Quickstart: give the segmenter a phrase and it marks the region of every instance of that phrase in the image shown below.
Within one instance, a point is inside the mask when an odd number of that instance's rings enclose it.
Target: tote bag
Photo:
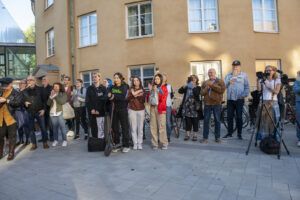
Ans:
[[[71,119],[75,117],[75,113],[74,110],[71,105],[67,102],[68,103],[63,104],[62,106],[63,114],[63,118],[66,119]]]

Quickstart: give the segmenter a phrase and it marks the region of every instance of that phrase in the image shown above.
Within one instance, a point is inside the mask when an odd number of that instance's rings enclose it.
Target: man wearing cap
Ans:
[[[13,79],[7,77],[5,78],[1,78],[0,81],[1,86],[0,103],[0,160],[3,156],[4,140],[4,138],[7,134],[8,138],[9,144],[9,153],[7,159],[9,161],[14,159],[14,150],[16,142],[17,122],[16,118],[14,117],[15,109],[21,105],[22,103],[22,95],[20,95],[17,91],[13,89],[12,84]]]
[[[45,114],[46,106],[42,98],[42,88],[41,88],[36,85],[36,81],[35,77],[31,76],[27,76],[27,83],[28,85],[26,89],[25,89],[23,93],[24,97],[24,103],[29,115],[29,123],[30,131],[32,146],[30,150],[32,151],[36,149],[37,148],[37,144],[36,137],[34,129],[35,119],[36,119],[40,128],[42,136],[43,146],[44,149],[48,149],[49,147],[47,143],[47,131],[46,131],[44,115]]]
[[[242,136],[242,123],[243,125],[242,116],[243,108],[244,104],[244,100],[249,94],[249,82],[247,74],[243,72],[241,72],[241,65],[240,61],[236,60],[232,62],[232,72],[226,75],[225,79],[225,83],[227,90],[227,111],[228,129],[228,133],[222,138],[227,138],[232,137],[233,131],[233,123],[234,115],[235,115],[237,130],[238,139],[243,139]]]

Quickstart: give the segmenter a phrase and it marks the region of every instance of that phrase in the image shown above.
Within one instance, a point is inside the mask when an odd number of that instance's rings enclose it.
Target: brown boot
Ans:
[[[45,143],[44,141],[43,146],[44,149],[49,149],[49,146],[46,141]]]
[[[14,159],[14,157],[15,145],[13,144],[11,145],[9,145],[9,153],[7,159],[7,161],[10,161]]]
[[[31,149],[30,147],[30,151],[33,151],[37,149],[37,145],[36,144],[32,144]]]

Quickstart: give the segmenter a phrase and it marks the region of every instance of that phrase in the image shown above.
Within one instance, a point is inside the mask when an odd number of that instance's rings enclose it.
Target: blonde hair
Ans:
[[[101,73],[97,72],[93,72],[92,75],[96,75],[97,76],[101,79],[102,78]]]
[[[266,71],[267,68],[271,68],[271,70],[275,72],[273,75],[272,79],[277,79],[278,77],[277,71],[277,67],[271,65],[267,65],[265,68]]]

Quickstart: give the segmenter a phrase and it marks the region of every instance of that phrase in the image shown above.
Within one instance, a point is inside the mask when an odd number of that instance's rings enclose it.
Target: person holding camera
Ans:
[[[245,99],[249,94],[250,89],[249,88],[249,82],[248,77],[246,73],[241,71],[241,64],[239,60],[235,60],[232,64],[232,72],[226,75],[225,79],[225,83],[227,90],[227,111],[228,129],[228,133],[222,138],[227,138],[232,137],[233,131],[233,122],[234,118],[236,119],[237,133],[238,139],[243,139],[242,136],[242,127],[243,123],[242,116],[244,103]]]
[[[221,121],[220,120],[222,107],[223,93],[224,93],[226,88],[225,85],[224,81],[216,77],[216,71],[213,67],[207,71],[209,72],[208,73],[209,79],[205,81],[202,85],[201,95],[204,96],[204,118],[203,139],[199,142],[204,143],[208,143],[209,127],[211,115],[211,113],[213,113],[215,124],[215,142],[217,143],[221,143],[220,136]]]
[[[266,80],[260,79],[257,80],[257,90],[262,92],[263,105],[260,105],[257,113],[262,115],[261,116],[257,116],[257,120],[259,120],[260,118],[260,122],[257,121],[257,124],[260,123],[260,130],[258,130],[260,134],[258,139],[262,139],[266,136],[268,136],[266,134],[272,135],[274,133],[275,127],[273,123],[273,122],[277,123],[279,119],[280,115],[280,111],[278,102],[278,98],[277,96],[280,91],[281,85],[281,80],[277,73],[277,68],[269,65],[265,67],[265,71],[264,75]],[[263,88],[260,87],[262,86]],[[260,110],[263,109],[262,111]]]
[[[3,156],[4,143],[4,139],[7,135],[8,136],[9,146],[9,153],[7,159],[9,161],[14,159],[14,153],[16,141],[17,125],[17,120],[14,114],[15,114],[16,107],[17,109],[23,102],[23,96],[18,93],[13,87],[12,85],[13,79],[9,78],[1,78],[0,81],[1,86],[0,103],[0,160]]]
[[[199,80],[197,76],[196,75],[192,75],[188,77],[187,84],[179,89],[178,92],[180,94],[184,94],[181,107],[183,109],[180,111],[182,116],[185,118],[186,126],[186,133],[184,139],[186,141],[190,139],[190,137],[192,137],[192,141],[197,141],[197,135],[199,123],[199,112],[201,108],[200,97],[201,88],[199,85]],[[191,135],[192,127],[193,128],[193,132]]]
[[[294,84],[294,87],[293,87],[296,98],[296,119],[298,123],[296,124],[297,128],[296,127],[297,132],[297,136],[298,140],[297,146],[300,147],[300,127],[299,129],[300,123],[299,125],[300,121],[300,71],[298,71],[297,74],[296,80]]]

